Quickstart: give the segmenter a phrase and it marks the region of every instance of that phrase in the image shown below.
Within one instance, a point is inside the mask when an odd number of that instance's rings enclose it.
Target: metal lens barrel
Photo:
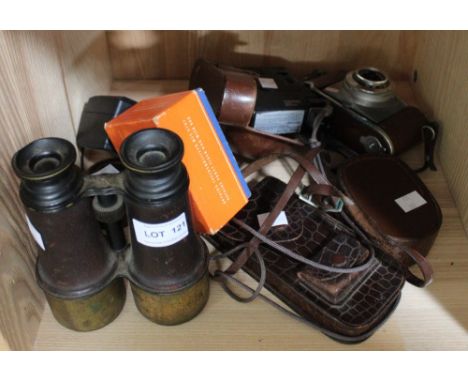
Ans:
[[[21,149],[13,156],[12,163],[13,169],[21,180],[20,197],[25,207],[29,227],[39,247],[36,269],[38,283],[45,293],[53,314],[59,323],[68,328],[80,331],[94,330],[104,326],[116,318],[122,309],[125,299],[125,287],[122,279],[115,279],[118,264],[115,256],[108,248],[101,234],[99,224],[95,219],[90,198],[80,198],[80,190],[83,184],[83,177],[78,167],[74,165],[76,158],[75,149],[71,143],[59,138],[45,138],[34,141]]]
[[[141,313],[149,319],[160,324],[175,325],[189,320],[198,314],[205,306],[209,293],[209,284],[206,246],[194,231],[188,195],[189,178],[185,167],[181,162],[183,154],[183,143],[177,135],[167,130],[151,128],[139,131],[128,137],[121,146],[120,157],[126,169],[124,182],[127,213],[130,229],[132,248],[132,256],[128,266],[128,272],[136,304]]]

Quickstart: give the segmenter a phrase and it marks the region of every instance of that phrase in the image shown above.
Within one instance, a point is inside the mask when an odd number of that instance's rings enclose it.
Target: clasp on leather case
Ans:
[[[299,199],[315,208],[319,208],[326,212],[337,213],[342,212],[344,206],[344,202],[342,198],[336,197],[327,198],[327,200],[332,200],[334,205],[316,203],[313,199],[313,194],[309,193],[305,191],[307,187],[303,187],[298,195]]]

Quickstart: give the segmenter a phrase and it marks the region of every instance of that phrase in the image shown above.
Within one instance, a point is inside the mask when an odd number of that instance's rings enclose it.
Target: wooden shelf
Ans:
[[[442,209],[444,220],[438,237],[429,256],[435,272],[435,280],[428,288],[420,289],[407,284],[403,290],[401,301],[395,312],[378,332],[365,342],[357,345],[347,345],[339,344],[307,326],[286,316],[260,300],[247,304],[238,303],[230,298],[217,283],[211,282],[209,301],[202,313],[193,320],[180,326],[164,327],[152,323],[140,315],[134,304],[132,295],[128,289],[126,305],[118,318],[105,328],[89,333],[77,333],[61,327],[54,319],[47,305],[44,311],[35,346],[39,350],[89,350],[93,349],[112,350],[322,350],[366,350],[405,350],[468,349],[468,241],[442,171],[435,172],[427,171],[420,176],[436,197]],[[137,99],[168,92],[182,90],[186,87],[187,81],[115,82],[110,93],[124,95]],[[403,157],[410,165],[416,167],[421,155],[421,148],[417,148]],[[269,169],[273,174],[284,176],[284,166],[278,162]],[[408,92],[408,88],[403,87],[402,93]]]

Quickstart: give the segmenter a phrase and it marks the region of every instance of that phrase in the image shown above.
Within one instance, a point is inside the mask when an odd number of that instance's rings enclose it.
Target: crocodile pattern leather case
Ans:
[[[295,260],[261,243],[259,249],[265,261],[267,270],[266,287],[299,315],[333,333],[334,338],[341,341],[352,342],[362,341],[371,335],[385,320],[397,305],[405,279],[402,271],[395,262],[378,252],[373,256],[367,247],[359,241],[347,226],[327,213],[304,202],[294,195],[289,201],[284,210],[288,223],[271,228],[266,237],[302,256],[327,266],[348,268],[368,263],[367,267],[359,272],[345,273],[323,271]],[[252,196],[249,202],[235,217],[257,230],[259,226],[257,216],[271,211],[286,185],[276,178],[266,177],[260,182],[251,186]],[[251,239],[251,235],[229,222],[213,239],[219,250],[228,250]],[[260,270],[257,259],[252,255],[242,268],[258,281]]]

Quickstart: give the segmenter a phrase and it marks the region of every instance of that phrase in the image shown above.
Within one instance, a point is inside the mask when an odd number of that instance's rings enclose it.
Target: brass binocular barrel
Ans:
[[[19,193],[26,210],[26,216],[30,230],[39,247],[36,270],[38,284],[43,289],[55,318],[65,327],[80,331],[89,331],[105,326],[118,316],[125,302],[125,279],[129,280],[137,307],[144,316],[157,323],[168,325],[179,324],[192,318],[203,309],[209,295],[207,248],[194,230],[188,195],[189,177],[182,162],[183,144],[177,135],[165,129],[146,129],[133,134],[124,141],[119,154],[125,169],[121,174],[87,176],[75,165],[76,151],[71,142],[58,138],[45,138],[34,141],[17,152],[12,159],[13,170],[21,180]],[[130,243],[126,243],[122,222],[126,214],[128,222]]]
[[[202,309],[208,298],[208,277],[207,250],[205,244],[194,232],[188,197],[189,178],[185,167],[181,162],[183,154],[183,143],[177,135],[160,129],[146,129],[132,135],[123,142],[120,153],[122,162],[127,169],[124,181],[126,210],[129,221],[133,256],[127,267],[136,304],[142,314],[155,322],[168,325],[181,323],[190,319]]]

